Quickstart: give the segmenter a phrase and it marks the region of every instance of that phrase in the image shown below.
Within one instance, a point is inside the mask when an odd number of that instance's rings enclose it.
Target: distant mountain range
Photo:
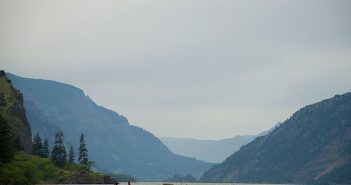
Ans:
[[[257,136],[251,135],[245,136],[236,136],[231,138],[219,140],[201,140],[186,138],[177,138],[167,137],[161,138],[161,141],[173,152],[184,156],[193,157],[197,159],[212,163],[218,163],[222,162],[225,158],[229,156],[234,152],[238,150],[241,146],[246,144],[253,140]]]
[[[199,158],[214,159],[216,152],[220,153],[228,151],[235,152],[221,163],[213,166],[209,163],[204,162],[191,157],[186,157],[172,153],[161,141],[150,133],[141,128],[130,125],[127,119],[117,113],[97,105],[81,90],[73,86],[53,81],[24,78],[0,71],[0,112],[2,116],[15,130],[17,141],[27,153],[31,151],[31,133],[38,132],[52,143],[54,134],[60,129],[65,133],[66,148],[71,145],[78,146],[79,136],[84,132],[90,158],[95,162],[95,167],[101,171],[125,173],[130,174],[143,181],[155,181],[167,179],[177,174],[181,176],[191,174],[198,177],[202,174],[201,181],[206,182],[278,183],[339,184],[351,184],[351,93],[347,93],[304,107],[293,114],[289,119],[270,130],[256,136],[240,136],[225,140],[215,141],[206,141],[186,139],[163,138],[163,142],[173,145],[186,155],[193,155]],[[233,146],[234,139],[239,144]],[[234,151],[242,145],[238,151]]]
[[[233,182],[286,183],[302,183],[351,184],[351,93],[346,93],[305,107],[296,112],[288,119],[277,127],[267,135],[258,137],[233,154],[222,163],[214,166],[204,174],[201,180],[205,182]]]
[[[132,175],[140,180],[153,181],[166,179],[171,177],[175,174],[180,174],[184,175],[190,173],[198,177],[209,168],[211,164],[193,158],[180,156],[173,153],[155,136],[143,129],[129,124],[128,120],[124,117],[115,112],[95,104],[82,90],[70,85],[48,80],[24,78],[7,73],[12,82],[14,87],[18,89],[23,93],[24,99],[24,103],[28,119],[34,133],[38,132],[52,143],[54,135],[59,129],[63,130],[67,148],[73,145],[77,151],[80,133],[84,133],[90,158],[94,161],[97,168],[102,171],[124,173]]]

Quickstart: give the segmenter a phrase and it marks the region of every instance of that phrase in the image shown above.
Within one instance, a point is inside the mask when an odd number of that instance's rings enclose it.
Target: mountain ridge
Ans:
[[[305,106],[297,111],[283,123],[279,125],[267,135],[258,137],[251,142],[245,145],[238,151],[233,154],[222,163],[214,166],[203,175],[201,180],[207,182],[234,182],[297,183],[351,183],[351,142],[351,93],[348,92],[319,102]],[[340,170],[342,169],[348,169],[348,171]]]
[[[87,96],[86,96],[82,90],[73,86],[50,80],[37,79],[29,79],[10,74],[8,75],[13,82],[14,86],[23,92],[25,106],[28,112],[28,118],[32,126],[32,131],[41,133],[44,138],[48,138],[52,142],[55,129],[62,129],[65,134],[66,147],[72,146],[78,146],[79,137],[80,133],[84,133],[90,157],[96,162],[96,167],[103,171],[123,173],[129,174],[139,179],[148,181],[155,180],[164,180],[176,174],[191,173],[198,177],[209,168],[211,164],[191,158],[173,154],[162,142],[151,133],[139,127],[130,124],[126,118],[113,111],[98,105]]]

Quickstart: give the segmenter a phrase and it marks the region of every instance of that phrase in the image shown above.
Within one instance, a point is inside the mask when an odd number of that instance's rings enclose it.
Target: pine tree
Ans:
[[[64,135],[62,131],[58,131],[55,136],[55,145],[51,153],[51,158],[54,162],[56,165],[61,167],[65,165],[67,162],[67,156],[63,141]]]
[[[88,157],[88,153],[85,142],[84,138],[84,134],[82,132],[80,139],[79,153],[79,157],[78,158],[79,164],[83,165],[87,165],[89,164]]]
[[[47,158],[49,158],[50,153],[49,150],[48,140],[46,139],[45,138],[42,150],[42,157]]]
[[[69,152],[68,159],[68,163],[73,164],[75,160],[74,159],[75,154],[74,153],[73,147],[71,145]]]
[[[43,144],[42,146],[42,141],[40,136],[39,133],[36,133],[36,134],[33,139],[33,143],[32,154],[34,155],[41,156],[42,152]]]
[[[24,148],[21,143],[20,140],[19,136],[17,134],[17,136],[14,141],[15,150],[16,152],[20,151],[24,151]]]
[[[15,148],[14,139],[14,135],[11,127],[1,115],[0,113],[0,163],[10,163],[13,158],[15,154]]]

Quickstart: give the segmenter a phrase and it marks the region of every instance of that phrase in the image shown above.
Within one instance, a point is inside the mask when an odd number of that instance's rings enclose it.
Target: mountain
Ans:
[[[32,136],[30,126],[27,120],[25,110],[23,106],[23,97],[21,93],[16,89],[15,89],[3,70],[0,70],[0,113],[7,123],[13,127],[15,135],[18,141],[17,141],[20,146],[25,152],[30,153],[32,149]]]
[[[282,183],[286,182],[301,183],[336,183],[351,184],[351,93],[346,93],[303,108],[296,112],[288,119],[267,135],[259,137],[243,147],[228,158],[223,163],[214,166],[202,176],[201,180],[208,182],[239,182]]]
[[[84,133],[90,158],[94,161],[97,169],[102,171],[124,173],[132,175],[138,179],[151,181],[167,179],[175,174],[183,174],[190,173],[198,177],[211,166],[211,164],[191,158],[174,154],[155,136],[143,129],[129,124],[128,120],[124,117],[113,111],[97,105],[81,90],[71,85],[61,83],[47,80],[23,78],[12,74],[8,74],[14,86],[20,90],[24,96],[24,103],[32,129],[33,133],[39,132],[45,138],[52,142],[54,134],[58,129],[62,129],[65,135],[66,147],[73,145],[77,151],[80,133]]]
[[[244,136],[236,136],[231,138],[219,140],[201,140],[186,138],[179,138],[165,137],[160,139],[172,152],[185,156],[193,157],[197,159],[212,163],[218,163],[222,162],[225,158],[229,156],[234,152],[238,150],[243,145],[248,143],[253,140],[257,136],[249,135]]]

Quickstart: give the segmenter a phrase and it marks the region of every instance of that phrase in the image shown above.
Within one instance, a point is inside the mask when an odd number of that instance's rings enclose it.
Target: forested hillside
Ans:
[[[288,119],[267,135],[259,137],[236,152],[222,163],[211,168],[201,179],[206,182],[252,182],[283,183],[287,182],[302,183],[309,182],[314,183],[321,182],[342,183],[351,184],[351,93],[345,93],[315,104],[309,105],[296,112]]]

